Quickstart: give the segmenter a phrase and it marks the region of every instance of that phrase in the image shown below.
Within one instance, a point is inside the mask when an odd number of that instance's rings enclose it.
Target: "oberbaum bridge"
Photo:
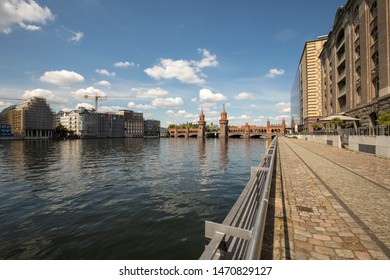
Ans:
[[[171,137],[179,138],[177,137],[190,138],[194,137],[201,138],[215,137],[224,138],[273,138],[278,135],[284,135],[286,130],[285,121],[283,118],[282,124],[271,124],[268,118],[266,126],[260,126],[250,125],[247,123],[243,126],[228,126],[228,120],[224,105],[223,107],[219,122],[219,129],[206,129],[206,124],[205,117],[204,113],[202,109],[199,115],[198,126],[197,128],[180,128],[176,127],[167,129],[170,136]]]

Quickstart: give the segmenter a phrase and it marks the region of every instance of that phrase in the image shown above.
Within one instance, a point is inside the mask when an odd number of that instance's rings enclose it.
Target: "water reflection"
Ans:
[[[204,247],[204,220],[222,221],[249,178],[250,166],[257,165],[265,144],[263,140],[228,139],[171,139],[111,139],[62,141],[0,142],[0,168],[3,175],[0,180],[0,259],[197,259]]]

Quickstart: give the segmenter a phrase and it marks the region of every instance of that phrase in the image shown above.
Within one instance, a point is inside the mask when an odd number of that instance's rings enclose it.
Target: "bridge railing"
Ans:
[[[205,237],[209,242],[200,258],[201,260],[222,259],[259,259],[260,257],[264,232],[272,176],[276,152],[277,138],[275,138],[270,145],[260,164],[251,168],[251,176],[243,191],[222,223],[220,224],[208,221],[205,222]]]

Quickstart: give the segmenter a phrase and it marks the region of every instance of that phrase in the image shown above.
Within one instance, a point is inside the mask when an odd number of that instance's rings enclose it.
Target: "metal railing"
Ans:
[[[383,126],[378,125],[378,126],[365,127],[351,128],[347,128],[336,130],[338,129],[322,129],[324,130],[313,131],[314,136],[315,135],[342,135],[340,134],[346,135],[361,136],[359,135],[372,136],[390,136],[390,125],[384,126]]]
[[[251,172],[251,176],[243,191],[222,223],[220,224],[208,221],[205,222],[205,235],[209,242],[200,258],[201,260],[220,259],[259,259],[261,252],[265,226],[271,184],[274,164],[276,155],[277,141],[276,137],[270,145],[259,166],[252,167]]]

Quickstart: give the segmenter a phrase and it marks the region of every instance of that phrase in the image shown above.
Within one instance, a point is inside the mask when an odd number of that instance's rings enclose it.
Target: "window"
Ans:
[[[354,15],[354,20],[358,19],[359,15],[359,6],[356,6],[354,10],[353,17]]]
[[[379,77],[376,76],[373,80],[372,82],[375,96],[376,98],[379,97]]]
[[[379,57],[378,52],[375,52],[372,56],[372,60],[374,67],[377,67],[379,64]]]
[[[378,38],[378,29],[376,25],[371,32],[371,41],[373,45],[375,42],[377,42]]]
[[[355,49],[356,59],[360,58],[360,45],[357,45]]]
[[[361,76],[361,68],[359,65],[356,69],[356,72],[359,79]]]
[[[373,19],[375,19],[377,16],[377,2],[375,1],[372,5],[370,11],[372,18]]]

